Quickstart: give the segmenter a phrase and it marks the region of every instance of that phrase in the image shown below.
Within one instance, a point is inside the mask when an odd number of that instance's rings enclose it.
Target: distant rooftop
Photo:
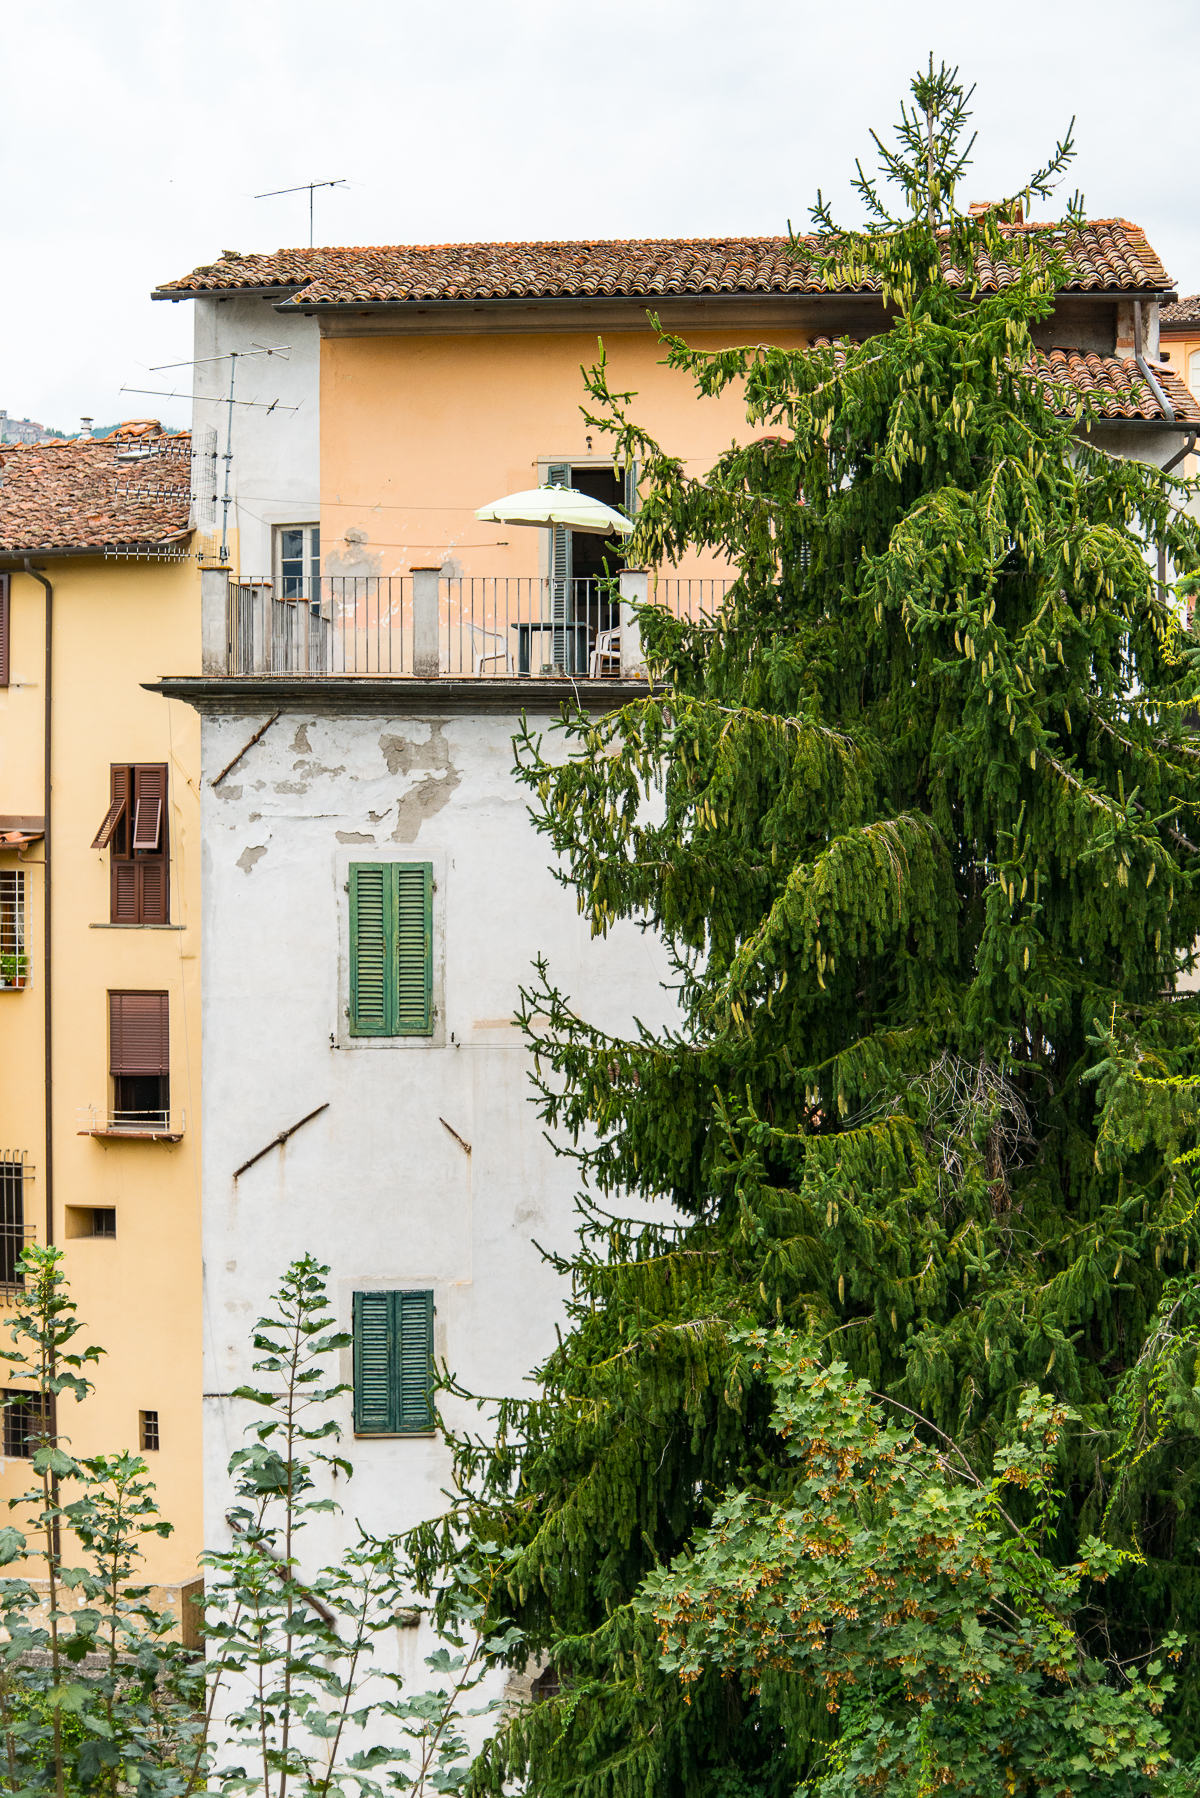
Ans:
[[[187,534],[191,497],[190,433],[166,433],[158,420],[128,420],[104,439],[78,438],[0,447],[0,554],[162,544]]]
[[[1200,293],[1182,297],[1162,307],[1160,314],[1160,331],[1200,325]]]

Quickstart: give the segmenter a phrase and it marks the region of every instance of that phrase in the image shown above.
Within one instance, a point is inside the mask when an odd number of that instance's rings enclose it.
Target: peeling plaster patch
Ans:
[[[402,736],[385,734],[380,736],[379,743],[384,755],[389,775],[407,774],[415,768],[432,769],[450,769],[449,746],[444,739],[444,721],[430,723],[428,741],[422,745]]]
[[[307,736],[308,723],[302,723],[298,728],[293,739],[291,746],[293,753],[311,755],[313,750]]]
[[[241,799],[243,790],[242,786],[227,786],[223,785],[215,790],[222,802],[236,801]]]
[[[307,793],[309,789],[308,781],[300,782],[291,782],[285,781],[274,783],[274,791],[279,794],[295,794],[302,795]]]
[[[245,873],[250,874],[254,866],[267,852],[267,845],[260,845],[246,848],[238,859],[237,864]]]
[[[293,772],[301,772],[310,780],[322,777],[335,778],[344,774],[346,769],[344,764],[334,767],[327,767],[315,762],[299,761],[293,764]],[[294,789],[277,788],[277,790],[298,790]]]
[[[335,834],[338,841],[344,844],[361,844],[374,845],[375,839],[373,835],[363,833],[338,830]]]
[[[250,812],[248,821],[259,821],[262,816],[261,812]]]
[[[463,568],[460,558],[452,553],[447,552],[440,567],[441,578],[454,579],[462,578]]]
[[[461,777],[457,770],[450,769],[439,779],[429,776],[402,796],[397,805],[397,823],[391,840],[400,843],[412,843],[416,839],[422,823],[436,815],[444,806],[460,783]]]
[[[369,810],[368,817],[372,823],[378,825],[384,820],[391,809],[390,805],[384,811],[379,813]]]
[[[368,550],[365,546],[369,541],[369,534],[359,527],[350,526],[344,534],[345,551],[336,551],[326,555],[324,572],[330,576],[367,575],[378,575],[382,570],[382,552]]]

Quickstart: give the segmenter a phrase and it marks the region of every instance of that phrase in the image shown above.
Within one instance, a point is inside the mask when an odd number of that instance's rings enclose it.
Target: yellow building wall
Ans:
[[[580,369],[599,360],[596,333],[327,337],[321,344],[321,419],[322,549],[325,572],[401,573],[455,556],[464,575],[527,576],[544,573],[545,531],[479,524],[472,515],[478,506],[537,484],[539,458],[603,463],[611,441],[584,421],[580,408],[587,398]],[[661,366],[665,350],[655,335],[615,331],[606,341],[609,385],[615,391],[637,390],[629,412],[667,451],[684,459],[688,475],[702,477],[731,442],[766,433],[748,426],[740,390],[735,386],[717,399],[700,399],[688,377]],[[755,340],[754,332],[685,332],[692,347],[711,350]],[[736,571],[712,558],[691,558],[675,571],[682,576],[730,576]],[[808,338],[800,331],[770,332],[770,340],[785,348],[803,348]]]
[[[81,1405],[61,1399],[58,1424],[75,1456],[139,1450],[139,1410],[158,1411],[162,1447],[146,1456],[172,1537],[147,1539],[144,1574],[157,1585],[193,1578],[202,1544],[201,1471],[200,994],[199,718],[191,708],[144,691],[139,683],[200,666],[199,576],[194,560],[175,565],[48,557],[43,567],[54,586],[52,857],[54,1230],[88,1342],[107,1351],[91,1377],[96,1391]],[[30,979],[22,992],[0,991],[0,1149],[27,1151],[26,1233],[45,1242],[43,866],[41,843],[23,853],[0,851],[0,867],[26,867],[26,940]],[[116,1141],[78,1134],[90,1105],[102,1116],[109,1104],[107,993],[122,988],[169,992],[171,1108],[187,1115],[182,1141]],[[169,767],[170,927],[109,927],[109,853],[89,848],[108,806],[112,762],[165,762]],[[42,815],[45,603],[41,584],[18,572],[11,577],[11,687],[0,691],[0,814]],[[113,1207],[116,1239],[70,1236],[68,1207]],[[25,1488],[28,1461],[0,1460],[0,1501]]]

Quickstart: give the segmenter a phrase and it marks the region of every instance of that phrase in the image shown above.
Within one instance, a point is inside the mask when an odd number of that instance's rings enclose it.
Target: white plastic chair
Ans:
[[[621,664],[620,645],[620,630],[617,628],[597,633],[589,661],[589,673],[591,677],[598,678],[606,671],[601,665],[605,663],[615,664],[616,673],[620,673]]]
[[[500,633],[488,631],[471,624],[472,646],[475,676],[480,675],[483,663],[490,660],[497,661],[503,658],[506,672],[511,673],[513,669],[511,649],[505,636]],[[475,649],[475,641],[477,637],[495,642],[501,647],[491,652]]]

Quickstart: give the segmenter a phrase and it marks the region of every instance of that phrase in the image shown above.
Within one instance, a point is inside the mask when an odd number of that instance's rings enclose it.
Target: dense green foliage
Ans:
[[[799,1667],[770,1667],[759,1680],[709,1664],[686,1689],[663,1667],[638,1591],[739,1490],[784,1502],[797,1479],[738,1331],[777,1325],[821,1342],[875,1391],[947,1434],[983,1480],[1031,1382],[1078,1416],[1062,1438],[1057,1553],[1070,1562],[1086,1534],[1107,1532],[1145,1559],[1084,1596],[1078,1626],[1117,1689],[1169,1628],[1200,1616],[1195,1522],[1194,1311],[1184,1327],[1163,1282],[1182,1279],[1199,1242],[1189,1150],[1197,1141],[1198,1006],[1176,986],[1200,930],[1200,758],[1188,723],[1200,698],[1200,660],[1177,609],[1200,552],[1178,480],[1105,451],[1079,395],[1049,389],[1033,363],[1032,328],[1051,313],[1073,217],[1057,230],[1013,231],[1014,205],[966,218],[952,206],[966,100],[950,75],[929,71],[887,174],[907,189],[912,214],[893,219],[864,177],[872,229],[845,236],[819,214],[829,277],[872,283],[890,306],[890,327],[863,343],[697,352],[666,336],[666,360],[704,396],[742,390],[751,433],[700,480],[636,426],[634,395],[610,393],[603,363],[590,373],[591,423],[612,431],[617,461],[644,470],[634,557],[668,567],[695,549],[727,556],[737,579],[715,618],[681,622],[651,604],[639,618],[657,689],[614,715],[567,719],[566,759],[525,735],[518,752],[539,827],[595,933],[628,918],[659,931],[679,972],[680,1027],[618,1040],[588,1026],[544,968],[525,1005],[547,1126],[586,1176],[580,1251],[558,1263],[571,1288],[569,1327],[538,1375],[541,1397],[500,1406],[498,1447],[459,1443],[463,1499],[454,1522],[503,1547],[517,1621],[564,1675],[561,1696],[513,1720],[475,1770],[481,1789],[519,1776],[533,1793],[598,1798],[786,1793],[817,1772],[840,1723]],[[1200,1693],[1186,1658],[1172,1721],[1179,1748],[1193,1752]],[[662,1222],[624,1221],[627,1194],[662,1204]],[[971,271],[1002,261],[1012,279],[988,292]],[[1150,562],[1161,544],[1177,587],[1160,592]],[[1044,195],[1070,153],[1069,142],[1032,186]]]
[[[993,1480],[985,1483],[946,1442],[926,1443],[910,1422],[896,1426],[840,1361],[826,1366],[785,1330],[747,1334],[754,1372],[767,1375],[775,1397],[774,1426],[796,1468],[796,1479],[781,1501],[738,1490],[719,1505],[710,1527],[670,1570],[650,1575],[642,1603],[659,1622],[666,1669],[691,1682],[711,1665],[759,1677],[765,1668],[799,1670],[841,1716],[840,1738],[816,1787],[819,1798],[852,1798],[861,1788],[895,1795],[944,1791],[978,1798],[1041,1786],[1056,1793],[1088,1793],[1101,1781],[1114,1798],[1143,1791],[1167,1770],[1172,1759],[1161,1711],[1175,1684],[1160,1659],[1116,1686],[1104,1664],[1087,1655],[1072,1625],[1082,1580],[1101,1581],[1133,1557],[1092,1537],[1081,1545],[1081,1561],[1061,1568],[1048,1555],[1060,1494],[1054,1489],[1055,1448],[1071,1411],[1028,1387],[1021,1395],[1012,1440],[999,1447]],[[1181,1638],[1170,1636],[1164,1646],[1175,1660]]]
[[[151,1606],[149,1587],[139,1582],[142,1537],[169,1534],[172,1526],[160,1517],[145,1462],[130,1453],[75,1459],[60,1414],[66,1396],[82,1403],[92,1389],[86,1373],[103,1351],[76,1342],[83,1329],[63,1275],[61,1250],[28,1245],[17,1262],[21,1285],[6,1327],[11,1346],[0,1351],[12,1394],[27,1395],[31,1486],[8,1504],[23,1526],[0,1529],[0,1564],[29,1574],[0,1579],[0,1741],[0,1784],[11,1793],[87,1791],[104,1798],[132,1792],[139,1798],[173,1798],[185,1788],[191,1747],[199,1733],[197,1668],[173,1634],[178,1619]]]

